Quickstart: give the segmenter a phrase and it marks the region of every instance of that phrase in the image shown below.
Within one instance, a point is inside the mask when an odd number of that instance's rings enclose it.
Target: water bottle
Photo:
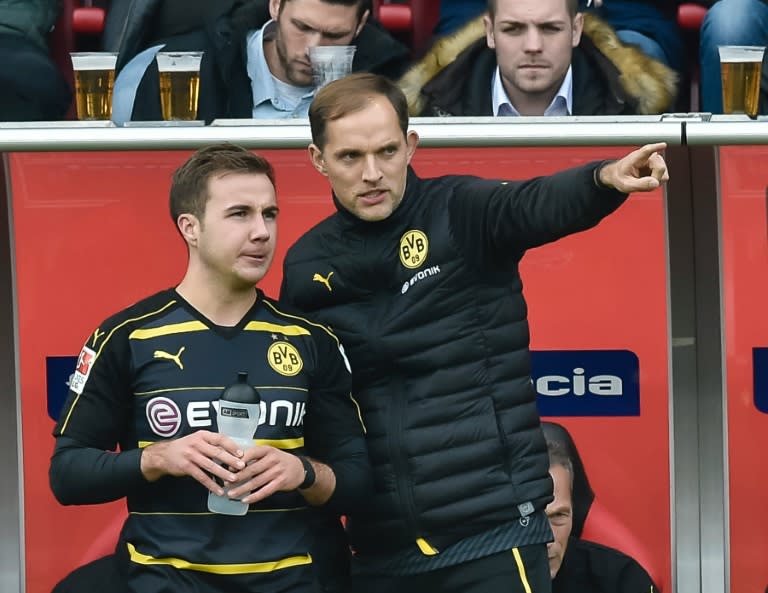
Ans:
[[[225,388],[220,396],[217,419],[219,433],[231,438],[244,450],[253,446],[253,438],[260,420],[260,396],[256,389],[248,384],[248,374],[244,372],[238,372],[236,382]],[[208,510],[215,513],[231,515],[246,515],[249,505],[238,500],[229,498],[227,494],[229,488],[224,488],[224,494],[220,496],[213,492],[209,492],[208,499]],[[221,481],[217,480],[221,486]]]

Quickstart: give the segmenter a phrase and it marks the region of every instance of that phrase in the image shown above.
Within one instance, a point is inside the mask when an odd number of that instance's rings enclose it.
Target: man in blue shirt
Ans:
[[[308,54],[309,47],[320,45],[355,45],[357,49],[352,67],[354,71],[370,71],[392,77],[400,75],[408,63],[409,50],[377,25],[368,22],[369,13],[367,0],[255,0],[248,2],[228,0],[199,31],[160,40],[164,44],[163,51],[204,50],[201,71],[198,118],[207,122],[217,118],[257,118],[276,119],[305,117],[315,92]],[[153,62],[138,87],[131,120],[161,120],[157,69]]]

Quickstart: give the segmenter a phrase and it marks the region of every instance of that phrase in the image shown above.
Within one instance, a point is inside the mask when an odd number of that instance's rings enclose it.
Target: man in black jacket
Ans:
[[[151,43],[164,44],[163,51],[203,50],[197,118],[208,122],[217,118],[280,118],[305,117],[314,92],[307,48],[314,45],[353,45],[357,46],[352,71],[370,71],[392,77],[400,76],[409,62],[409,51],[377,24],[368,22],[370,0],[226,0],[210,8],[201,27],[165,38],[156,36]],[[160,120],[161,116],[157,67],[154,61],[147,70],[138,88],[131,120]],[[141,45],[135,40],[141,28],[148,25],[145,19],[137,23],[128,18],[121,43],[127,53],[135,52]],[[148,15],[148,10],[137,14]]]
[[[398,82],[408,97],[411,114],[427,116],[509,116],[626,115],[660,113],[670,108],[675,98],[677,77],[673,71],[634,48],[622,44],[611,27],[596,17],[579,13],[577,0],[494,0],[488,2],[489,13],[472,21],[456,34],[438,41],[429,53]]]
[[[364,593],[434,591],[463,593],[549,591],[550,583],[546,546],[552,535],[543,509],[553,496],[548,460],[531,382],[527,311],[517,265],[527,249],[594,226],[621,205],[629,192],[654,190],[669,178],[659,144],[648,145],[615,162],[596,163],[525,182],[487,180],[459,175],[422,180],[409,168],[419,137],[408,129],[407,99],[392,82],[371,74],[355,74],[325,86],[315,97],[309,113],[313,141],[309,152],[315,168],[329,179],[338,212],[309,231],[290,248],[285,260],[281,297],[329,325],[342,337],[353,371],[353,389],[361,408],[374,475],[374,493],[363,512],[350,514],[347,525],[354,553],[353,580],[356,590]]]

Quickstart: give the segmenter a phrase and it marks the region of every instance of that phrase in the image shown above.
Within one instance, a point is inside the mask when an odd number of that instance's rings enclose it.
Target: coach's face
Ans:
[[[418,144],[418,136],[413,130],[404,135],[399,123],[395,109],[386,97],[372,94],[365,108],[326,123],[326,143],[322,150],[313,143],[310,147],[310,157],[315,168],[322,174],[328,177],[337,198],[343,207],[359,218],[366,221],[376,221],[387,219],[398,206],[404,196],[408,166]]]

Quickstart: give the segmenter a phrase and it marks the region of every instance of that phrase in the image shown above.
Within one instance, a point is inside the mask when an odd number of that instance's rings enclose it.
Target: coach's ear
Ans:
[[[318,172],[327,177],[327,171],[322,153],[319,147],[314,144],[310,144],[308,148],[310,160],[315,168]]]

